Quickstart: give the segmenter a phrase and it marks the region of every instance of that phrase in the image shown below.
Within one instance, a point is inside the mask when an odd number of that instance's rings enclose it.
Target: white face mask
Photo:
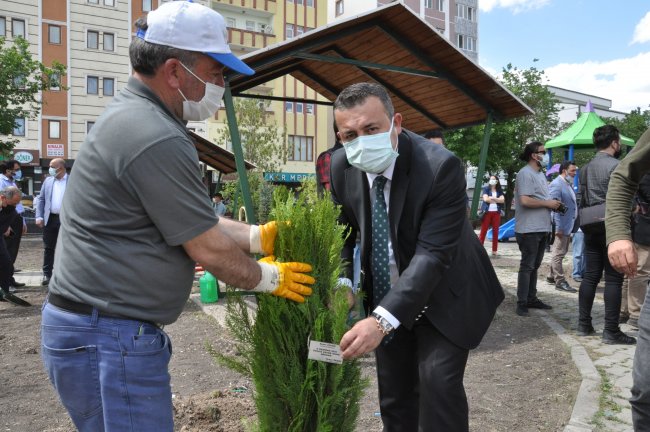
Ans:
[[[489,181],[489,185],[492,185],[493,186],[497,184],[497,180],[493,179],[490,179]]]
[[[391,126],[388,132],[369,135],[360,136],[349,142],[343,144],[348,162],[353,166],[365,172],[372,173],[381,173],[396,159],[399,154],[393,149],[391,135],[393,128],[394,117],[391,121]]]
[[[192,101],[187,99],[180,89],[177,89],[184,99],[183,104],[183,110],[182,119],[188,121],[203,121],[213,116],[219,108],[226,88],[211,83],[207,83],[201,79],[182,63],[181,64],[184,68],[198,80],[206,86],[204,97],[199,101]]]
[[[48,170],[49,175],[52,176],[56,176],[57,174],[57,169],[52,167],[51,166]]]

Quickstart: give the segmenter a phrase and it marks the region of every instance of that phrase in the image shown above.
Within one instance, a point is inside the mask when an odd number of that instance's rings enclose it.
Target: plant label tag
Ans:
[[[309,341],[309,349],[308,358],[312,360],[321,361],[331,363],[340,364],[342,363],[342,359],[340,347],[336,344],[322,342],[316,341]]]

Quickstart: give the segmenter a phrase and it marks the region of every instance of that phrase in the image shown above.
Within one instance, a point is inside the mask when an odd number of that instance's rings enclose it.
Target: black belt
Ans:
[[[98,309],[90,305],[74,301],[54,293],[50,292],[48,295],[48,302],[53,305],[61,309],[78,314],[91,315],[93,314],[93,309]],[[97,310],[99,317],[110,318],[114,318],[128,320],[137,321],[149,324],[162,329],[162,326],[147,320],[136,319],[116,314],[110,314]]]

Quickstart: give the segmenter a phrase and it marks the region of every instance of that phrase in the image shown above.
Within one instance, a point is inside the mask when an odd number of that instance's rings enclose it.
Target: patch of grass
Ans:
[[[619,422],[621,421],[615,415],[621,412],[622,408],[619,404],[614,401],[613,394],[613,385],[606,373],[604,368],[597,366],[597,369],[601,377],[599,404],[599,408],[592,420],[592,422],[600,431],[605,427],[604,420]]]

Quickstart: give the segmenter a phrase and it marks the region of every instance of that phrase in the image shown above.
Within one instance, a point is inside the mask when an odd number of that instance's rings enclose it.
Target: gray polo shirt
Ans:
[[[529,196],[535,199],[546,200],[550,199],[549,191],[546,179],[542,171],[538,171],[527,165],[518,172],[516,179],[516,192],[517,202],[515,218],[515,233],[551,232],[551,223],[550,210],[544,207],[536,208],[529,208],[521,204],[520,196]]]
[[[99,117],[81,148],[68,181],[62,205],[61,224],[55,256],[54,273],[49,287],[50,291],[76,301],[92,305],[105,312],[165,324],[173,323],[182,311],[191,289],[195,263],[186,253],[182,244],[211,228],[218,222],[205,187],[201,180],[197,152],[182,121],[174,116],[149,88],[135,78],[130,78],[128,84]]]

